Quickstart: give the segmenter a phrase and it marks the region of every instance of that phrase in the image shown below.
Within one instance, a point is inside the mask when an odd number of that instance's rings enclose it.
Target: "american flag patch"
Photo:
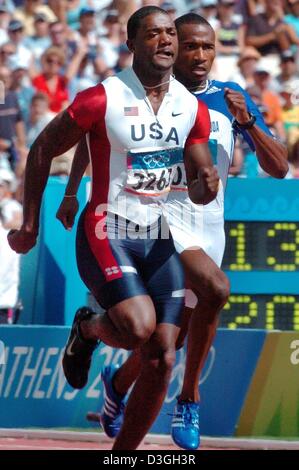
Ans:
[[[136,107],[124,107],[124,116],[138,116],[139,114],[137,105]]]

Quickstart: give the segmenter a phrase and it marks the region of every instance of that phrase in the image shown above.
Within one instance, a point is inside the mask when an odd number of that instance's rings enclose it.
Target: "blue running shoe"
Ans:
[[[116,437],[123,423],[124,413],[126,402],[125,396],[119,394],[114,390],[112,381],[115,373],[119,367],[118,365],[111,365],[103,369],[101,376],[103,381],[104,389],[104,404],[101,412],[100,419],[101,424],[107,436],[112,438]]]
[[[173,441],[181,448],[188,450],[194,450],[198,448],[200,444],[199,416],[199,403],[183,401],[178,401],[174,411],[171,427],[171,433]]]

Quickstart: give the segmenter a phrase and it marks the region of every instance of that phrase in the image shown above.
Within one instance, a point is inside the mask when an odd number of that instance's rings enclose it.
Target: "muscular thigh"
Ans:
[[[152,247],[151,251],[148,253],[146,267],[143,274],[145,284],[154,304],[156,311],[158,324],[165,323],[179,326],[181,323],[181,318],[184,300],[185,290],[184,272],[182,266],[179,256],[176,252],[173,243],[171,236],[169,239],[158,240]]]
[[[99,239],[88,234],[88,227],[86,223],[86,210],[81,215],[78,225],[76,244],[76,253],[79,272],[82,279],[97,301],[103,308],[107,310],[119,303],[131,298],[138,296],[146,296],[148,293],[139,272],[130,246],[125,239],[107,236],[103,239]]]

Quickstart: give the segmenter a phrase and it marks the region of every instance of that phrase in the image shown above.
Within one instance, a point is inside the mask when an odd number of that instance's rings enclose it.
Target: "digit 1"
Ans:
[[[245,254],[246,256],[246,238],[245,223],[238,223],[235,228],[231,228],[229,232],[229,236],[236,239],[236,262],[230,265],[230,269],[236,271],[249,271],[252,269],[252,265],[246,261]]]

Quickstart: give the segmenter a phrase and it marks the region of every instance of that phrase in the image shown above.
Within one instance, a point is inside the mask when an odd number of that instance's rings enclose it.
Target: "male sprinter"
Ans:
[[[226,301],[229,291],[228,282],[220,269],[225,247],[224,220],[224,192],[227,181],[228,171],[231,164],[236,134],[242,134],[249,144],[254,148],[261,167],[274,178],[283,178],[288,170],[286,148],[272,136],[257,108],[248,95],[241,87],[232,82],[226,83],[207,79],[215,57],[215,35],[211,26],[201,16],[189,13],[175,20],[179,41],[179,52],[175,67],[175,76],[199,99],[206,103],[209,109],[211,122],[211,130],[209,143],[214,162],[217,167],[221,182],[217,197],[214,201],[203,207],[203,233],[197,233],[192,228],[178,223],[175,216],[168,220],[177,251],[180,253],[186,276],[197,298],[194,304],[188,291],[186,298],[186,314],[190,316],[188,335],[186,365],[182,390],[175,409],[172,424],[172,437],[179,447],[193,449],[199,447],[199,395],[198,384],[201,371],[215,335],[218,321],[218,315]],[[186,191],[172,191],[167,203],[169,212],[174,215],[183,204],[184,210],[196,215],[200,210],[189,199]],[[201,248],[195,255],[192,246]]]
[[[80,219],[77,238],[77,253],[78,267],[82,278],[97,300],[108,312],[101,317],[86,309],[79,310],[76,314],[63,359],[63,366],[68,382],[76,388],[81,388],[86,384],[92,353],[99,339],[111,346],[132,349],[140,347],[142,357],[140,373],[127,405],[124,423],[113,446],[115,450],[135,450],[153,422],[163,402],[175,356],[175,344],[179,330],[184,281],[180,264],[174,249],[172,239],[161,234],[160,207],[168,192],[185,142],[185,157],[190,196],[195,203],[210,202],[216,196],[219,180],[211,161],[207,145],[210,127],[209,115],[206,105],[197,101],[171,74],[177,50],[177,36],[175,27],[165,11],[155,7],[145,7],[134,13],[128,23],[128,44],[134,55],[132,67],[77,95],[70,107],[55,118],[40,135],[31,148],[26,169],[24,211],[24,222],[21,229],[10,234],[9,243],[16,252],[25,253],[34,246],[38,232],[40,206],[52,159],[70,148],[85,135],[91,160],[93,177],[91,198]],[[158,237],[145,237],[154,230]],[[136,239],[136,231],[140,231],[140,239]]]
[[[284,177],[288,169],[286,150],[269,132],[260,113],[246,92],[236,84],[208,80],[208,75],[215,57],[215,34],[209,23],[197,14],[188,14],[176,19],[179,41],[179,53],[175,66],[175,74],[185,86],[208,105],[212,122],[210,138],[210,145],[221,179],[221,184],[216,201],[201,208],[191,203],[186,191],[186,185],[174,184],[184,182],[184,169],[181,165],[179,170],[180,178],[176,177],[172,184],[172,191],[166,204],[172,234],[188,278],[188,282],[199,301],[192,304],[192,296],[188,293],[185,319],[180,337],[177,343],[181,347],[186,331],[187,322],[190,318],[186,368],[183,387],[174,415],[172,430],[173,439],[179,446],[188,449],[196,449],[199,445],[199,394],[198,387],[199,377],[216,331],[218,315],[229,294],[228,280],[220,268],[224,250],[224,233],[223,200],[228,171],[232,158],[235,135],[238,131],[254,146],[261,166],[271,175],[278,178]],[[102,372],[105,388],[106,400],[100,419],[106,433],[111,437],[116,436],[121,426],[126,393],[138,375],[140,364],[140,353],[136,350],[120,369],[110,365]],[[57,215],[67,229],[71,227],[76,213],[76,202],[65,198]],[[74,168],[66,191],[73,194],[77,191],[78,185],[85,168]],[[192,226],[188,227],[186,214],[202,216],[203,210],[203,233],[197,233]],[[184,214],[184,225],[179,218]]]

